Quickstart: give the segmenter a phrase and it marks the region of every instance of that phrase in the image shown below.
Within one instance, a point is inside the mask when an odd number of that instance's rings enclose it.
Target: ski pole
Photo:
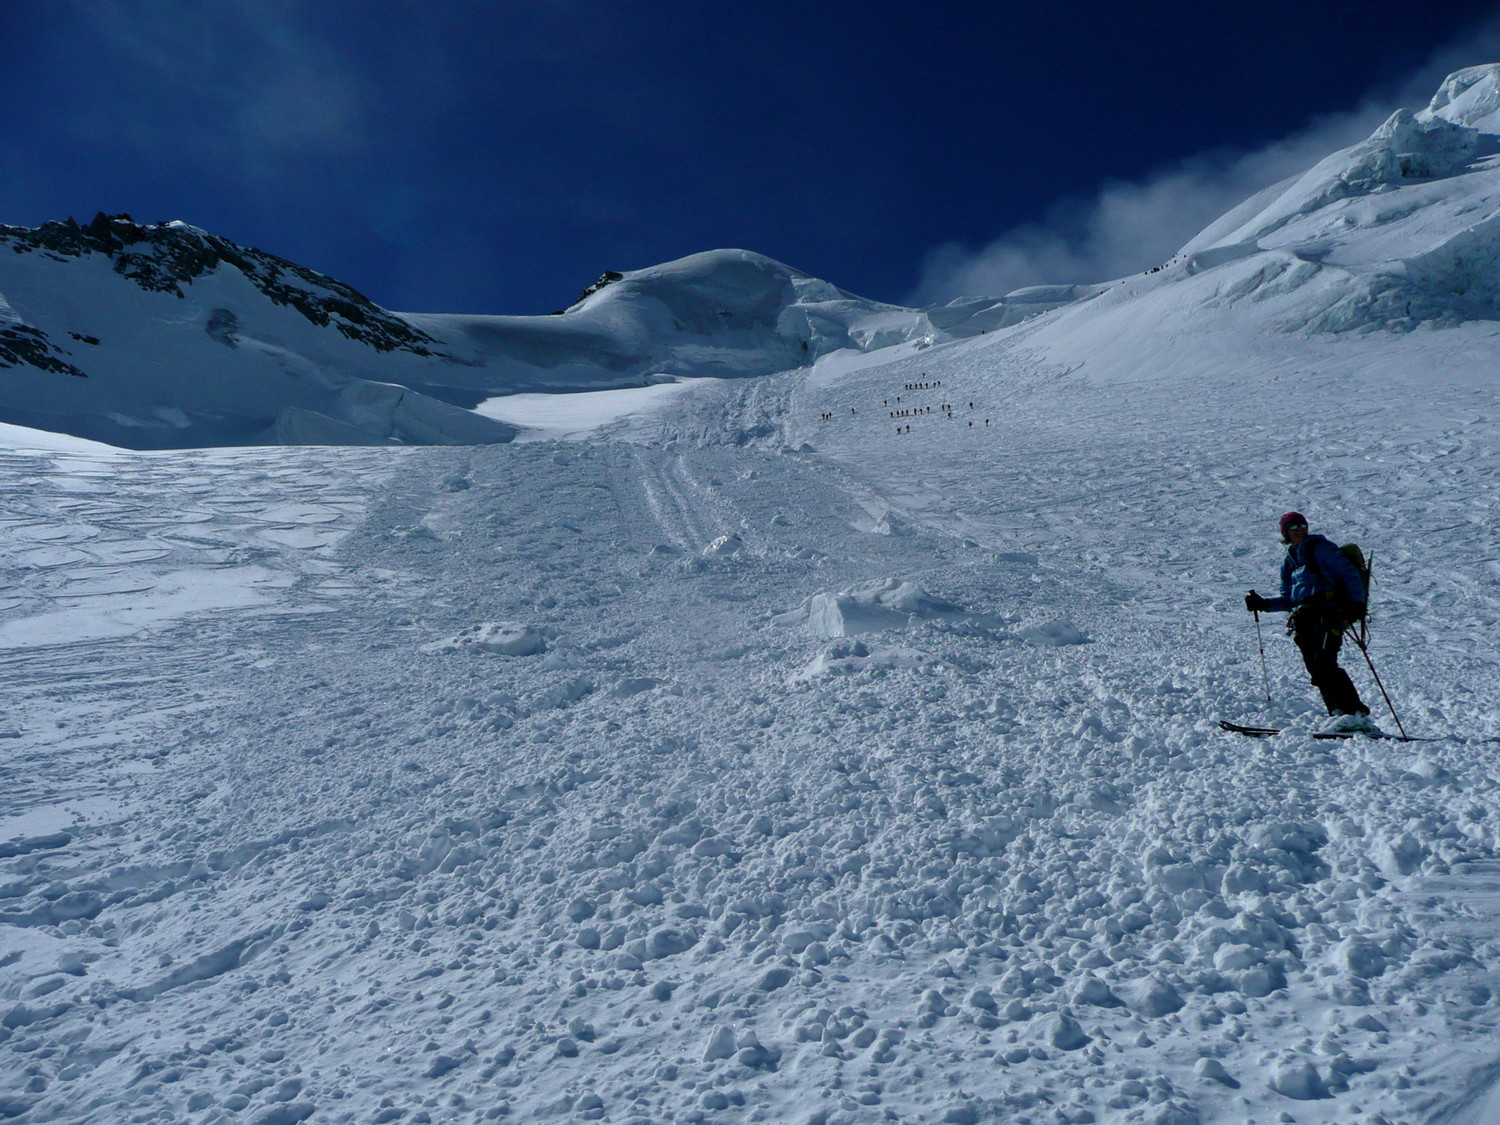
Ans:
[[[1264,650],[1263,639],[1258,610],[1253,612],[1256,627],[1258,644],[1263,677],[1263,684],[1268,704],[1272,702],[1266,658]]]
[[[1360,650],[1403,738],[1408,737],[1391,700],[1375,668],[1369,653],[1369,615],[1368,610],[1371,591],[1367,583],[1366,592],[1366,611],[1364,617],[1357,623],[1348,629],[1349,636]],[[1373,551],[1366,557],[1366,572],[1370,577],[1370,583],[1373,583]]]
[[[1357,636],[1351,634],[1355,644],[1363,654],[1367,664],[1401,734],[1404,740],[1409,737],[1405,731],[1401,721],[1370,657],[1367,643]]]

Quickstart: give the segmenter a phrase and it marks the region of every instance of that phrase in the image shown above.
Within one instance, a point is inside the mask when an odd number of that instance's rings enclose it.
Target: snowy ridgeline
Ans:
[[[1258,320],[1277,332],[1332,334],[1395,332],[1497,319],[1500,309],[1500,67],[1459,71],[1421,112],[1398,111],[1368,139],[1249,199],[1194,238],[1170,261],[1138,277],[1088,284],[1033,286],[1002,297],[967,297],[938,308],[910,309],[864,300],[757,253],[720,249],[645,269],[607,273],[568,310],[546,317],[391,314],[349,287],[307,268],[180,223],[140,225],[123,216],[0,229],[0,366],[13,371],[0,385],[0,420],[137,449],[262,444],[467,444],[508,442],[519,433],[503,400],[514,395],[648,387],[680,377],[751,377],[809,368],[823,357],[950,344],[1042,321],[1063,326],[1075,338],[1131,343],[1164,330],[1163,319],[1224,311]]]
[[[34,230],[0,226],[0,366],[19,370],[0,390],[0,416],[8,422],[138,449],[259,444],[473,444],[508,442],[518,432],[494,411],[471,409],[497,396],[649,386],[678,376],[750,377],[802,367],[835,350],[873,351],[904,343],[978,335],[1073,299],[1078,287],[1041,288],[1007,298],[960,302],[932,314],[863,300],[755,253],[721,250],[626,274],[613,274],[561,316],[393,315],[331,278],[178,223],[148,226],[101,214],[88,226],[55,222]]]
[[[1363,332],[1299,331],[1334,275],[1416,287],[1398,268],[1440,240],[1393,199],[1483,198],[1488,156],[1431,123],[1487,128],[1500,95],[1486,71],[1450,81],[1434,115],[1399,118],[1337,170],[1279,189],[1174,265],[1001,332],[834,351],[789,374],[710,381],[640,400],[628,432],[595,400],[546,424],[582,440],[445,449],[258,449],[128,453],[52,436],[48,451],[4,453],[0,667],[7,686],[0,740],[0,1112],[30,1122],[686,1121],[1099,1123],[1492,1121],[1498,1102],[1488,1085],[1500,1015],[1500,771],[1496,628],[1500,623],[1500,407],[1487,369],[1498,331],[1474,303],[1399,324],[1369,303]],[[1372,653],[1407,726],[1435,743],[1319,742],[1304,733],[1319,715],[1293,648],[1267,626],[1269,705],[1244,590],[1274,588],[1276,515],[1292,507],[1375,554]],[[1227,278],[1322,238],[1306,285],[1231,291]],[[1441,169],[1405,159],[1429,133],[1465,159]],[[1289,729],[1261,742],[1219,732],[1221,716]],[[1367,668],[1344,661],[1378,711]]]

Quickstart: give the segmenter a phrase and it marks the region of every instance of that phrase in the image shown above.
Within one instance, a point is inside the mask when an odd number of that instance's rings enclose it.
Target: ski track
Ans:
[[[1293,649],[1267,628],[1275,708],[1265,709],[1243,589],[1275,587],[1275,514],[1311,495],[1332,532],[1376,550],[1375,656],[1414,733],[1497,734],[1492,633],[1500,606],[1495,402],[1456,385],[1363,405],[1334,420],[1256,417],[1243,384],[1116,387],[1029,350],[1024,330],[1005,341],[918,352],[823,378],[784,375],[684,396],[649,427],[650,440],[425,450],[253,450],[101,457],[5,455],[0,760],[0,1112],[27,1121],[878,1121],[1012,1122],[1425,1121],[1475,1099],[1495,1060],[1500,941],[1491,931],[1499,774],[1494,749],[1456,739],[1420,748],[1222,736],[1213,719],[1305,721],[1313,705]],[[960,611],[849,639],[774,621],[812,596],[883,578],[915,581]],[[487,621],[526,626],[545,646],[525,656],[432,646]],[[110,601],[119,628],[77,641],[34,625],[69,607],[70,592]],[[239,597],[210,582],[174,602],[163,576],[199,571],[248,577]],[[893,394],[933,410],[898,437],[880,402]]]

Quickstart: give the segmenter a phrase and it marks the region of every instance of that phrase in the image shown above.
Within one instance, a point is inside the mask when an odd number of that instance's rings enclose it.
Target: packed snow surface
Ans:
[[[1325,342],[1240,334],[1226,321],[1194,343],[1199,379],[1122,384],[1051,364],[1027,336],[997,337],[747,383],[716,383],[674,400],[637,441],[542,442],[459,450],[260,450],[165,453],[14,452],[6,455],[3,618],[5,810],[0,822],[0,1097],[25,1120],[113,1122],[161,1113],[196,1121],[768,1120],[1101,1121],[1418,1121],[1477,1096],[1496,1044],[1497,789],[1495,627],[1500,614],[1495,385],[1472,368],[1495,344],[1489,325]],[[1374,656],[1408,727],[1439,743],[1317,742],[1300,731],[1317,716],[1293,649],[1267,629],[1273,700],[1267,707],[1243,589],[1275,582],[1275,516],[1290,506],[1375,553]],[[1330,407],[1299,416],[1269,406],[1292,375]],[[1252,742],[1214,729],[1218,716],[1288,724],[1288,735]],[[898,437],[883,404],[897,396],[937,409]],[[1381,703],[1358,659],[1347,660],[1368,700]]]
[[[698,383],[573,440],[425,449],[253,448],[142,453],[18,442],[0,456],[0,673],[0,1114],[30,1122],[739,1121],[849,1123],[1486,1122],[1500,1098],[1500,837],[1500,417],[1488,296],[1420,283],[1431,317],[1383,301],[1444,223],[1384,215],[1411,237],[1340,267],[1317,264],[1303,240],[1328,207],[1349,211],[1351,256],[1366,202],[1487,199],[1489,171],[1469,168],[1340,197],[1323,171],[1297,189],[1317,206],[1255,226],[1274,192],[1164,269],[996,331],[832,350],[790,373]],[[1266,679],[1245,589],[1275,590],[1277,515],[1292,508],[1374,556],[1371,657],[1415,742],[1313,739],[1321,711],[1277,619],[1263,620]],[[1447,86],[1445,125],[1475,129],[1489,111],[1489,72]],[[1362,658],[1343,659],[1386,730],[1396,727]],[[1279,274],[1241,228],[1296,243]],[[1220,732],[1219,717],[1285,728],[1261,741]],[[1374,147],[1338,165],[1390,171]],[[1419,114],[1389,136],[1431,139]]]
[[[690,392],[701,381],[680,379],[637,388],[564,394],[526,393],[489,398],[475,407],[476,413],[511,424],[520,430],[516,440],[566,440],[587,437],[607,427],[617,434],[631,429],[639,415],[648,414],[665,400]]]

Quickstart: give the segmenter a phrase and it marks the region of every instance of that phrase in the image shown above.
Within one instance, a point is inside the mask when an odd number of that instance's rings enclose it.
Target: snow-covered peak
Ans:
[[[721,353],[718,362],[736,371],[779,370],[799,366],[817,354],[847,346],[858,347],[859,323],[892,312],[905,313],[907,339],[930,330],[914,312],[862,299],[767,256],[741,249],[718,249],[630,272],[608,274],[563,315],[565,323],[602,329],[650,354],[663,347],[692,341]],[[662,370],[691,374],[667,364]]]
[[[1340,331],[1407,327],[1500,317],[1500,223],[1500,116],[1500,64],[1462,70],[1449,77],[1426,110],[1396,110],[1366,140],[1333,154],[1303,174],[1266,188],[1199,233],[1161,272],[1160,284],[1214,270],[1215,283],[1207,299],[1216,304],[1275,298],[1281,326]]]
[[[1353,211],[1352,200],[1491,169],[1483,159],[1495,154],[1497,146],[1491,137],[1479,130],[1430,113],[1416,114],[1399,108],[1367,140],[1331,155],[1302,175],[1270,187],[1211,225],[1183,248],[1187,255],[1215,246],[1239,244],[1271,237],[1295,220],[1321,212],[1337,226],[1362,225],[1370,216]]]
[[[715,332],[730,322],[770,324],[787,304],[798,301],[859,300],[846,292],[764,255],[741,249],[721,249],[693,254],[677,260],[635,271],[608,274],[565,314],[595,313],[606,307],[629,301],[659,302],[679,322],[680,330]]]
[[[1440,119],[1488,133],[1500,133],[1500,62],[1461,69],[1447,77],[1427,107],[1416,116],[1423,120]]]
[[[92,258],[108,259],[114,273],[148,292],[168,293],[185,300],[186,288],[223,268],[236,271],[273,305],[289,307],[318,327],[333,327],[344,336],[383,352],[398,349],[429,355],[433,342],[347,285],[318,272],[261,250],[244,247],[181,221],[140,225],[128,215],[100,214],[84,226],[71,219],[45,223],[36,229],[0,225],[0,245],[22,256],[39,253],[55,261]]]
[[[0,369],[9,369],[0,389],[0,421],[135,448],[277,443],[330,444],[488,442],[509,440],[515,429],[475,415],[396,378],[424,364],[452,363],[435,340],[339,281],[271,254],[241,246],[183,223],[138,224],[126,216],[100,214],[85,225],[70,219],[33,228],[0,226]]]
[[[440,343],[469,368],[467,383],[500,394],[518,391],[590,390],[643,383],[657,376],[756,376],[802,367],[831,352],[846,349],[863,351],[932,338],[935,327],[921,311],[863,299],[764,255],[736,248],[704,252],[636,271],[608,271],[567,310],[551,317],[440,315],[407,315],[406,320]]]

